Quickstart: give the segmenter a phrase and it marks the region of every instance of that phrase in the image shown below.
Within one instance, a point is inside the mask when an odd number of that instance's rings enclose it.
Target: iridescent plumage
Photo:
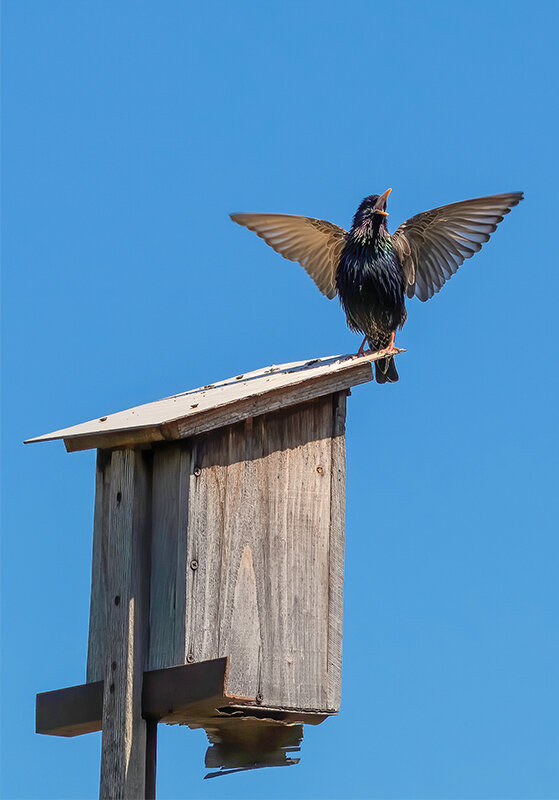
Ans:
[[[386,215],[378,212],[385,210],[386,196],[371,195],[363,200],[356,213],[344,247],[336,273],[336,286],[350,329],[365,334],[372,351],[385,349],[390,344],[392,333],[403,325],[407,317],[405,306],[405,281],[396,252],[386,226]],[[398,381],[398,375],[392,357],[375,362],[376,379],[380,383]]]

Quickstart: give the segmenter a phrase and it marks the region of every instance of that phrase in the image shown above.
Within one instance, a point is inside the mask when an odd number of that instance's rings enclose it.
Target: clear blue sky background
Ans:
[[[255,236],[228,221],[230,211],[277,211],[322,217],[347,227],[362,196],[392,187],[390,226],[426,208],[474,196],[522,189],[527,199],[507,217],[488,245],[429,303],[409,302],[398,385],[358,387],[349,403],[343,705],[340,716],[306,732],[300,766],[203,781],[204,734],[160,726],[158,798],[558,798],[557,577],[557,177],[556,40],[558,8],[555,2],[228,2],[3,0],[3,502],[3,798],[96,798],[101,735],[61,739],[34,735],[34,694],[84,681],[89,601],[94,452],[66,455],[62,444],[22,446],[23,439],[272,363],[356,350],[360,340],[348,331],[337,303],[325,300],[298,266],[282,259]]]

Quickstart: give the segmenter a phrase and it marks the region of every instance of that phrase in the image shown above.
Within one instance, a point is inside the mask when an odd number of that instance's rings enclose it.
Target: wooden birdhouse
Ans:
[[[344,542],[346,396],[350,387],[371,380],[373,355],[361,358],[335,357],[270,367],[29,440],[33,442],[63,439],[68,452],[97,447],[91,602],[86,684],[37,695],[37,732],[68,736],[102,729],[101,797],[154,797],[155,733],[158,721],[205,728],[212,743],[206,763],[223,769],[271,763],[295,763],[286,754],[300,743],[302,722],[319,723],[340,708]]]

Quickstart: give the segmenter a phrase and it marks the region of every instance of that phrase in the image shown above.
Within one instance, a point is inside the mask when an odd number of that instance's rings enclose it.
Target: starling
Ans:
[[[252,230],[285,258],[300,263],[323,294],[332,299],[338,294],[350,329],[365,335],[357,356],[363,355],[366,341],[372,351],[386,351],[387,357],[375,361],[375,375],[378,383],[395,382],[398,376],[392,355],[398,351],[394,344],[396,331],[406,322],[405,297],[417,296],[423,302],[437,293],[463,262],[477,252],[509,211],[523,199],[523,193],[516,192],[466,200],[426,211],[407,219],[392,235],[388,232],[386,204],[391,188],[382,194],[367,196],[357,209],[349,232],[334,224],[320,219],[283,214],[241,213],[231,215],[232,220]]]

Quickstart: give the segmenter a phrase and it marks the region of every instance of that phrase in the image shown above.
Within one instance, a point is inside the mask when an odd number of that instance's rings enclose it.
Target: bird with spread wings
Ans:
[[[232,220],[252,230],[276,251],[289,260],[298,262],[307,272],[322,293],[331,299],[338,295],[350,328],[365,337],[357,355],[363,355],[366,341],[373,351],[386,351],[386,357],[375,362],[376,379],[380,384],[399,380],[392,355],[396,352],[395,333],[406,321],[405,297],[426,301],[438,292],[464,261],[480,250],[506,214],[524,198],[521,191],[472,199],[443,206],[417,214],[400,225],[392,235],[388,231],[386,205],[391,188],[381,195],[371,195],[363,200],[356,213],[349,231],[327,221],[309,217],[280,214],[256,213],[231,213]]]

